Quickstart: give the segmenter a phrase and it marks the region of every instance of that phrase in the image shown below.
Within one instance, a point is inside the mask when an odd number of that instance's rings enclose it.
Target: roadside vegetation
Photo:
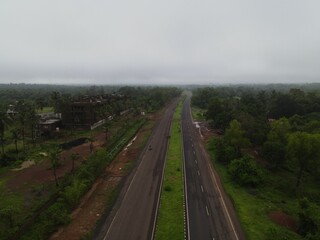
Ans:
[[[31,85],[16,85],[0,85],[0,185],[0,239],[46,239],[59,226],[70,223],[70,214],[77,206],[81,198],[90,188],[95,179],[99,176],[140,127],[147,122],[146,117],[141,112],[147,113],[157,111],[173,98],[179,95],[180,91],[174,88],[94,87],[74,87]],[[43,137],[37,133],[38,113],[45,113],[51,111],[58,112],[64,103],[85,94],[90,95],[101,94],[106,91],[112,94],[116,91],[118,95],[122,96],[121,101],[107,106],[104,112],[97,112],[97,114],[112,115],[114,119],[107,121],[104,125],[93,130],[67,129],[62,128],[58,131],[48,136]],[[81,151],[86,154],[73,153],[73,148],[83,144],[87,147]],[[34,174],[33,179],[19,180],[23,176]],[[14,106],[14,114],[8,114],[7,109]],[[121,115],[120,112],[126,109],[131,109],[127,114]],[[96,140],[101,142],[98,148]],[[27,163],[24,169],[20,167]],[[129,170],[131,166],[125,166]],[[100,136],[99,140],[94,137]],[[114,201],[110,200],[109,204]]]
[[[320,93],[319,88],[306,91],[299,88],[285,88],[281,85],[281,92],[267,86],[259,89],[242,87],[216,88],[205,88],[194,91],[192,104],[205,110],[206,119],[209,124],[216,134],[208,140],[207,147],[212,157],[213,162],[222,180],[223,185],[233,202],[243,228],[248,239],[306,239],[311,240],[320,239],[320,192],[319,188],[320,152]]]
[[[184,197],[183,188],[182,151],[181,119],[181,116],[183,101],[181,101],[175,111],[171,127],[170,139],[168,149],[164,177],[162,185],[160,204],[158,214],[157,224],[155,236],[155,240],[165,240],[169,239],[174,240],[184,239],[184,202],[183,195]]]

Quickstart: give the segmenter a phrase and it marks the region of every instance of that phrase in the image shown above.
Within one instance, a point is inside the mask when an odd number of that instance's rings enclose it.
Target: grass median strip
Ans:
[[[182,155],[181,121],[182,102],[181,100],[175,112],[171,128],[171,134],[168,150],[162,189],[159,211],[158,213],[157,226],[155,237],[156,240],[166,240],[168,239],[173,240],[184,239],[184,211],[183,200]]]

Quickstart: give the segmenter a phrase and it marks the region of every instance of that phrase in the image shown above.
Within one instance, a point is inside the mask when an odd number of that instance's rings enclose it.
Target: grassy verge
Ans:
[[[160,206],[158,214],[156,234],[155,239],[158,240],[166,240],[168,239],[173,240],[184,239],[184,217],[183,194],[182,162],[182,149],[181,126],[181,119],[182,103],[181,101],[175,112],[171,129],[171,136],[167,156],[161,196]]]

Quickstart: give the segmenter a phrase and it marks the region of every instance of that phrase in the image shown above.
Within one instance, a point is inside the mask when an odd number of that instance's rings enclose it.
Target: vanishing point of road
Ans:
[[[231,202],[224,192],[219,179],[210,162],[210,158],[201,142],[201,137],[192,120],[190,108],[190,96],[188,96],[184,103],[182,113],[183,155],[184,166],[185,196],[186,240],[241,240],[245,239]],[[105,221],[99,235],[94,239],[101,240],[153,240],[155,231],[157,212],[159,205],[159,199],[166,156],[170,132],[170,128],[174,111],[177,105],[177,101],[174,101],[167,109],[153,131],[146,146],[140,156],[137,167],[127,178],[116,202],[111,212]],[[150,150],[148,146],[153,147]]]

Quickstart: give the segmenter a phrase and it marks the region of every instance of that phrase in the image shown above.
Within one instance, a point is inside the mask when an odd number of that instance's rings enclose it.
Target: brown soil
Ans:
[[[128,165],[136,161],[142,149],[144,139],[150,132],[152,127],[144,126],[138,133],[136,139],[130,147],[126,150],[121,151],[118,155],[106,169],[104,174],[97,179],[88,192],[83,198],[77,209],[75,209],[71,215],[72,220],[70,224],[61,228],[51,236],[50,240],[77,240],[89,233],[95,228],[96,224],[100,217],[106,210],[108,206],[106,203],[112,192],[120,182],[122,178],[129,173],[129,169]],[[152,115],[152,119],[156,120],[159,116]]]
[[[220,136],[216,131],[211,129],[209,126],[208,122],[204,121],[200,122],[198,122],[199,126],[200,126],[200,130],[202,138],[206,144],[209,140],[210,140],[212,136]]]
[[[292,217],[283,212],[279,211],[269,212],[268,216],[271,220],[279,225],[287,228],[292,231],[297,232],[297,221]]]
[[[44,157],[44,160],[40,162],[40,163],[18,171],[12,171],[8,173],[9,179],[7,183],[7,187],[12,190],[16,190],[20,189],[24,186],[30,186],[39,183],[46,184],[54,181],[54,177],[52,172],[50,160],[46,157]],[[84,162],[90,154],[90,143],[85,143],[83,144],[68,150],[63,151],[60,155],[60,160],[61,166],[57,170],[57,177],[60,178],[71,171],[72,167],[72,162],[70,158],[72,153],[78,153],[81,157],[75,161],[75,168],[80,165],[83,160]],[[97,133],[94,137],[95,141],[93,143],[94,150],[101,148],[104,142],[104,133]]]

